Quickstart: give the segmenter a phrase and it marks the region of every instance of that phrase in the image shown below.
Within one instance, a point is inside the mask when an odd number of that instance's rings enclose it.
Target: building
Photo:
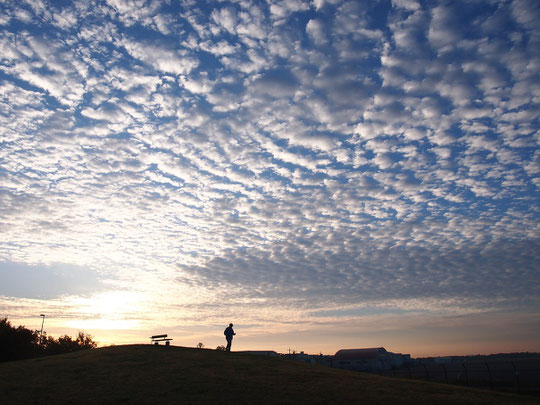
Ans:
[[[249,351],[237,351],[234,353],[248,354],[253,355],[257,355],[269,357],[277,357],[279,356],[277,352],[269,350],[251,350]]]
[[[312,355],[306,354],[302,351],[298,353],[279,354],[274,351],[241,351],[236,353],[259,355],[270,357],[280,357],[302,362],[358,371],[375,372],[400,368],[411,364],[411,358],[409,354],[405,354],[388,352],[384,347],[377,348],[353,349],[343,349],[336,352],[334,356],[321,354],[317,355]]]
[[[332,362],[333,356],[321,355],[323,354],[316,355],[312,355],[306,354],[302,351],[299,353],[294,353],[281,355],[285,358],[293,360],[298,361],[304,362],[312,364],[318,364],[327,366],[331,366]]]
[[[332,366],[338,368],[360,371],[371,371],[388,370],[401,367],[411,361],[410,355],[406,354],[394,353],[389,352],[383,347],[377,348],[351,349],[344,349],[337,351],[332,360]]]

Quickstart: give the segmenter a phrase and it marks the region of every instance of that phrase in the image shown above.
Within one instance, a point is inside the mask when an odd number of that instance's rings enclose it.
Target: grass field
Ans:
[[[0,364],[0,403],[7,404],[88,403],[94,404],[121,403],[166,404],[170,403],[189,404],[420,404],[540,404],[540,399],[427,382],[395,379],[295,362],[289,360],[201,349],[144,345],[130,345],[109,347],[63,355]]]

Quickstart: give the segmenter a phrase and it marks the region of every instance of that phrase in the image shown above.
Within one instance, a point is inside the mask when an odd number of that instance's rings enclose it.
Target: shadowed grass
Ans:
[[[0,397],[5,404],[32,403],[108,403],[251,404],[349,404],[353,403],[374,404],[532,404],[540,402],[535,398],[426,382],[394,379],[312,365],[281,359],[200,349],[144,345],[110,347],[51,357],[0,364]]]

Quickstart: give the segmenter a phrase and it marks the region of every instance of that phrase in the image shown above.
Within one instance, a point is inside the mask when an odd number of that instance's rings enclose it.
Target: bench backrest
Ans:
[[[151,339],[155,339],[166,338],[167,336],[167,334],[163,334],[161,335],[157,335],[151,336]]]

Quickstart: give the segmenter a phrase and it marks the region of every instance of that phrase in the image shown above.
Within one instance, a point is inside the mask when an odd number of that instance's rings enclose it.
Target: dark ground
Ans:
[[[289,360],[201,349],[144,345],[129,345],[89,350],[63,355],[0,364],[0,401],[4,404],[94,403],[193,404],[420,404],[540,404],[540,398],[471,389],[463,387],[420,381],[389,378],[295,362]]]

